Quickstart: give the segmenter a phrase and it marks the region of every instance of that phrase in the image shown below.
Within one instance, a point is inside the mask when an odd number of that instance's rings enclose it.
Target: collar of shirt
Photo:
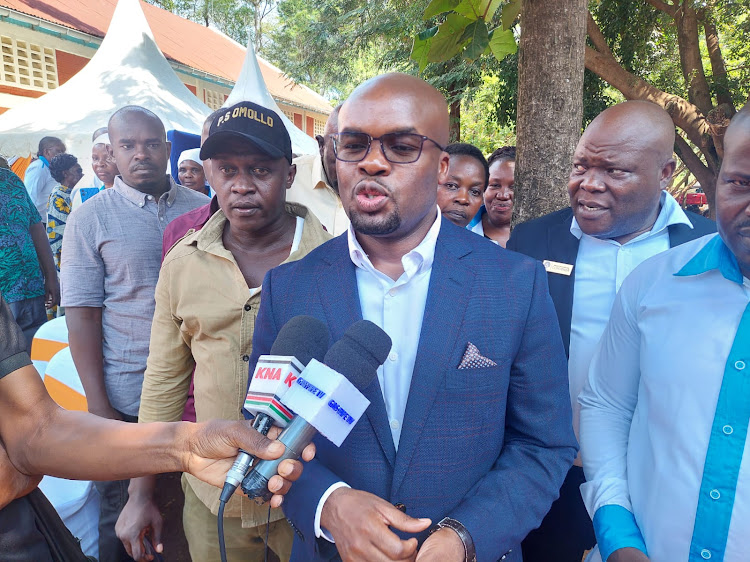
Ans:
[[[42,167],[49,167],[49,161],[43,156],[39,156],[39,159],[42,163]]]
[[[483,203],[480,208],[476,214],[465,228],[472,231],[477,232],[474,227],[478,225],[481,229],[482,220],[482,216],[486,213],[486,208]],[[483,235],[483,228],[481,232]]]
[[[295,236],[292,251],[287,261],[296,261],[324,242],[332,237],[325,231],[317,218],[302,204],[287,202],[285,206],[286,211],[293,216],[304,219],[304,225],[300,236]],[[222,210],[218,209],[208,220],[202,228],[187,239],[187,243],[196,245],[199,250],[233,260],[231,253],[225,248],[222,236],[227,219]]]
[[[729,281],[733,281],[739,284],[743,284],[743,276],[736,258],[725,244],[719,235],[717,235],[708,243],[674,275],[677,276],[695,276],[715,269],[719,270],[723,277]]]
[[[684,212],[674,198],[663,189],[660,198],[660,205],[661,209],[652,229],[625,243],[627,244],[634,243],[658,234],[670,226],[677,224],[685,224],[692,229],[692,224],[689,220]],[[574,215],[569,232],[580,240],[584,234],[577,222]],[[615,240],[607,240],[613,244],[620,245]]]
[[[126,184],[120,175],[115,177],[113,188],[115,190],[128,200],[137,206],[142,207],[146,204],[148,200],[156,199],[150,195],[137,190]],[[160,197],[160,200],[166,197],[167,205],[171,206],[175,199],[177,193],[178,187],[171,176],[165,174],[165,178],[169,181],[170,189]]]
[[[322,159],[319,155],[315,155],[315,157],[312,162],[312,178],[320,178],[313,187],[313,189],[328,189],[333,190],[329,183],[328,178],[323,165]]]
[[[437,216],[432,226],[420,244],[401,258],[404,269],[404,273],[400,279],[408,280],[421,271],[429,270],[434,260],[436,242],[440,230],[441,220],[441,211],[437,208]],[[356,237],[355,231],[350,223],[347,234],[350,258],[356,267],[367,271],[380,278],[388,277],[375,268],[362,248]],[[393,281],[388,278],[392,284]]]

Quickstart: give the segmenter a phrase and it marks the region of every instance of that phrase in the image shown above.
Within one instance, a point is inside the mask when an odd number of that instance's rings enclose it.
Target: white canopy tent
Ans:
[[[306,134],[287,118],[269,92],[262,75],[256,56],[252,42],[248,42],[246,55],[240,75],[233,89],[224,103],[222,107],[228,107],[242,101],[250,101],[274,111],[280,116],[290,135],[291,139],[293,152],[298,155],[307,154],[313,154],[318,152],[318,146],[316,140]]]
[[[138,0],[119,0],[106,35],[97,51],[85,67],[60,87],[35,100],[13,109],[0,116],[0,153],[10,156],[22,156],[36,154],[39,140],[44,136],[61,137],[67,148],[67,152],[77,157],[86,175],[79,185],[91,185],[93,180],[91,168],[91,136],[96,129],[106,125],[111,114],[120,107],[132,104],[148,108],[161,118],[167,130],[172,129],[198,134],[210,109],[185,87],[159,49]]]

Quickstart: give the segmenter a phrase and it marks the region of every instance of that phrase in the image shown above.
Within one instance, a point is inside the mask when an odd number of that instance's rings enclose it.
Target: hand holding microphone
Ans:
[[[280,427],[286,427],[293,414],[281,403],[281,398],[291,386],[307,364],[313,359],[322,359],[329,347],[329,337],[327,327],[318,319],[308,316],[296,316],[287,322],[281,329],[271,349],[270,355],[260,356],[251,378],[244,406],[247,411],[255,416],[253,427],[265,436],[274,423]],[[228,501],[246,474],[253,460],[253,456],[241,449],[236,460],[227,474],[220,500],[224,502]]]
[[[259,462],[242,482],[242,489],[249,497],[267,500],[269,496],[268,479],[276,472],[279,462],[286,458],[299,458],[299,453],[319,432],[339,447],[370,403],[361,393],[375,378],[378,367],[384,362],[391,347],[391,341],[387,334],[374,324],[363,320],[352,325],[343,337],[331,347],[325,357],[325,365],[312,360],[281,400],[297,414],[278,438],[288,448],[279,460]]]

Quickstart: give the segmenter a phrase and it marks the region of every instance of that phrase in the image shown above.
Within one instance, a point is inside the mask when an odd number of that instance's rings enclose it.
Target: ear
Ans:
[[[172,145],[171,141],[166,141],[167,159],[169,159],[171,152]]]
[[[323,157],[324,150],[325,144],[325,137],[321,135],[315,135],[315,138],[318,144],[319,150],[321,157]]]
[[[292,185],[296,176],[296,164],[291,164],[288,171],[286,189],[289,189]]]
[[[443,151],[440,156],[438,173],[438,177],[444,176],[448,173],[449,165],[449,161],[450,157],[449,154]]]
[[[662,168],[660,178],[660,187],[663,191],[669,184],[676,168],[676,163],[674,159],[671,158],[665,162]]]

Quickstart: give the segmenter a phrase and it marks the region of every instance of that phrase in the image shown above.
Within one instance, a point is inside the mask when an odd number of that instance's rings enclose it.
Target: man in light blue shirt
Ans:
[[[589,378],[580,396],[582,456],[588,482],[581,487],[584,500],[593,518],[599,547],[589,559],[593,562],[670,562],[675,560],[740,562],[748,560],[750,549],[750,454],[747,437],[750,414],[750,165],[750,106],[735,117],[725,136],[725,153],[716,188],[718,235],[709,235],[659,255],[641,265],[625,280],[614,304],[611,318],[593,357]]]
[[[57,185],[57,181],[53,179],[49,170],[49,163],[56,155],[66,152],[66,147],[60,139],[55,137],[44,137],[39,141],[38,152],[38,159],[32,162],[27,169],[25,174],[24,181],[27,191],[42,219],[42,221],[46,226],[48,200],[53,188]]]
[[[576,400],[587,377],[591,357],[608,320],[617,291],[624,280],[635,267],[650,257],[687,241],[715,231],[714,222],[683,210],[665,190],[676,167],[672,156],[675,136],[674,124],[666,111],[651,102],[633,101],[613,106],[596,117],[583,134],[575,151],[568,187],[571,207],[516,226],[506,247],[542,260],[548,273],[550,292],[556,308],[564,343],[568,352],[569,384],[574,430],[578,431],[579,408]],[[585,478],[579,458],[571,469],[560,496],[539,530],[532,532],[524,543],[524,562],[579,562],[584,551],[594,545],[593,527],[578,490]]]

